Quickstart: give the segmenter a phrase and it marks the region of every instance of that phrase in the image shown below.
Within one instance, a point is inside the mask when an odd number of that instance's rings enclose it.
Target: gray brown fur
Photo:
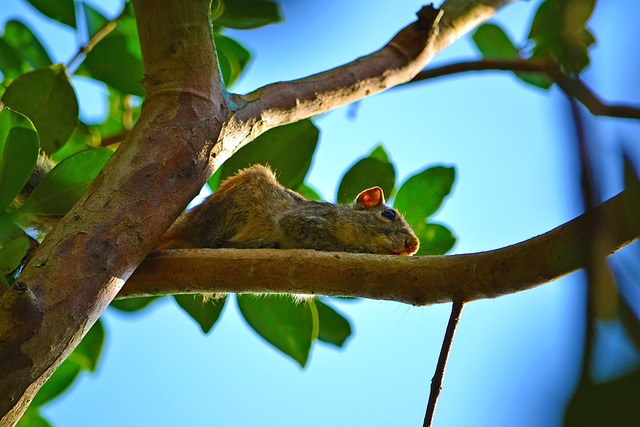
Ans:
[[[213,248],[227,247],[234,248],[278,248],[287,249],[300,248],[327,251],[358,252],[382,254],[411,255],[417,251],[420,243],[410,227],[398,212],[384,205],[384,198],[380,189],[375,187],[362,193],[354,204],[349,206],[308,200],[296,192],[287,189],[278,183],[272,171],[266,167],[257,165],[242,171],[225,181],[216,192],[205,200],[202,204],[187,212],[172,226],[162,239],[159,249],[204,247]],[[360,196],[379,190],[380,201],[374,206],[365,207],[360,201]]]

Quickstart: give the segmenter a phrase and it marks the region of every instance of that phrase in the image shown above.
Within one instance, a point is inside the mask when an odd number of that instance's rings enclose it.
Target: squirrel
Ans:
[[[384,194],[379,186],[362,191],[351,206],[309,200],[297,193],[282,186],[269,168],[261,165],[254,165],[225,180],[218,189],[201,204],[184,214],[163,236],[157,249],[204,247],[306,249],[325,251],[352,252],[411,256],[419,249],[419,240],[398,211],[385,205]]]
[[[183,214],[161,238],[155,250],[182,248],[248,248],[313,249],[323,251],[354,252],[411,256],[419,249],[419,240],[398,211],[385,205],[384,193],[379,186],[362,191],[351,206],[310,200],[280,184],[270,168],[260,165],[254,165],[225,180],[218,189],[201,204]],[[21,191],[22,202],[55,164],[42,154],[29,181]],[[53,226],[50,221],[44,229]]]

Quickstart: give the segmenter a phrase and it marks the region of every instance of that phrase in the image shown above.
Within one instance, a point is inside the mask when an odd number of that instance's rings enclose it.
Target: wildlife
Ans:
[[[261,165],[254,165],[229,178],[210,196],[203,203],[188,211],[174,224],[162,238],[157,249],[182,248],[246,248],[313,249],[321,251],[353,252],[411,256],[419,249],[419,240],[398,211],[385,205],[384,193],[380,187],[374,187],[361,192],[351,206],[310,200],[297,193],[282,186],[268,167]]]

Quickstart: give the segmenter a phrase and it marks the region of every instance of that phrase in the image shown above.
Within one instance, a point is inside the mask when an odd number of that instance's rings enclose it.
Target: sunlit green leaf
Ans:
[[[76,23],[75,4],[74,0],[26,0],[42,13],[52,19],[74,28],[76,27]]]
[[[38,69],[22,75],[14,80],[5,91],[2,100],[6,105],[28,117],[33,123],[38,132],[41,147],[48,153],[53,153],[63,145],[73,132],[78,122],[78,102],[74,91],[70,83],[64,65],[53,65],[49,67]]]
[[[18,268],[22,260],[27,253],[29,246],[29,240],[25,237],[20,237],[6,243],[0,247],[0,276],[5,276]]]
[[[211,15],[214,26],[241,29],[252,29],[282,21],[281,20],[278,3],[270,0],[214,0],[211,7]]]
[[[181,295],[174,295],[174,298],[180,307],[191,317],[197,322],[205,334],[210,331],[218,319],[226,302],[226,295],[220,298],[216,298],[200,294],[185,294]]]
[[[293,359],[303,368],[306,364],[314,338],[314,328],[317,332],[317,324],[314,326],[314,314],[310,305],[306,302],[295,302],[292,297],[287,295],[268,295],[264,296],[246,295],[238,295],[237,299],[240,310],[247,323],[261,336],[272,345]]]
[[[0,39],[0,70],[4,73],[6,77],[14,78],[23,73],[31,69],[42,68],[49,66],[52,62],[48,54],[38,39],[29,28],[21,22],[16,20],[11,20],[6,23],[3,36]]]
[[[338,203],[347,204],[353,202],[359,193],[364,190],[376,186],[381,187],[387,198],[391,194],[395,185],[395,170],[392,164],[375,158],[367,157],[356,162],[345,174],[340,183],[337,196]]]
[[[485,58],[500,58],[504,59],[515,58],[519,57],[519,51],[501,27],[493,24],[483,24],[475,32],[472,37],[473,40],[479,50]]]
[[[52,425],[39,413],[39,406],[31,405],[23,415],[20,419],[16,426],[17,427],[52,427]]]
[[[144,309],[159,298],[161,298],[157,296],[152,296],[148,297],[141,297],[129,298],[114,300],[110,303],[110,307],[112,307],[122,312],[129,313],[134,313]]]
[[[143,77],[143,64],[135,21],[131,16],[120,20],[116,28],[97,44],[87,55],[83,63],[76,72],[80,75],[86,75],[106,83],[124,94],[131,94],[144,97],[144,90],[140,82]]]
[[[83,151],[75,154],[61,162],[49,172],[24,203],[19,212],[23,214],[28,214],[62,216],[76,203],[106,163],[112,154],[111,150],[104,148],[97,148]]]
[[[71,360],[67,359],[60,365],[38,392],[31,404],[34,406],[40,406],[63,393],[73,382],[81,371],[81,366],[77,363]]]
[[[0,211],[5,210],[27,182],[36,163],[39,149],[39,142],[37,133],[33,125],[27,117],[0,105]]]
[[[437,166],[425,170],[409,178],[399,189],[394,202],[394,206],[399,212],[403,214],[408,223],[414,226],[423,222],[428,217],[435,213],[451,190],[455,179],[455,169],[451,167]]]
[[[248,62],[251,56],[248,50],[236,41],[228,37],[217,34],[214,36],[221,73],[226,86],[232,85],[238,78]]]
[[[329,305],[318,300],[315,300],[315,304],[318,312],[319,320],[319,328],[318,339],[324,342],[334,345],[338,347],[342,347],[346,341],[351,335],[351,329],[350,322],[341,314]]]
[[[446,226],[436,223],[427,223],[423,221],[423,222],[413,225],[412,223],[412,227],[416,235],[420,241],[420,248],[416,255],[420,256],[425,255],[441,255],[446,253],[454,246],[456,239],[451,230],[449,230]]]
[[[320,201],[323,200],[321,196],[317,190],[307,184],[303,182],[302,184],[298,186],[295,190],[296,191],[300,194],[308,199]]]
[[[92,372],[95,371],[103,346],[105,338],[105,331],[101,320],[99,318],[80,343],[68,358],[79,365],[82,369],[87,370]]]
[[[288,188],[296,188],[303,182],[311,163],[312,158],[316,148],[319,132],[310,120],[305,120],[270,130],[242,148],[224,163],[209,181],[211,188],[216,189],[220,180],[236,174],[238,170],[257,164],[269,165],[275,171],[280,183]]]
[[[83,9],[87,31],[90,38],[92,37],[106,25],[110,21],[95,9],[86,3],[82,1],[81,5]]]

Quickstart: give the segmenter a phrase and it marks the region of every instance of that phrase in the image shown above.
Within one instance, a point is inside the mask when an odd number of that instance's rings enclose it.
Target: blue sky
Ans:
[[[317,344],[307,368],[303,370],[256,337],[245,325],[233,303],[227,306],[219,323],[207,336],[167,298],[141,314],[132,316],[109,310],[103,316],[109,337],[96,375],[83,375],[70,392],[43,411],[55,426],[176,426],[328,426],[361,426],[420,425],[450,308],[446,305],[418,308],[396,303],[369,301],[339,303],[340,310],[351,320],[355,333],[342,351]],[[328,200],[334,200],[341,176],[356,159],[382,143],[396,164],[400,181],[431,164],[455,165],[457,176],[453,193],[434,219],[450,226],[459,238],[454,253],[488,250],[512,244],[550,230],[580,213],[572,147],[568,138],[568,112],[562,95],[555,89],[545,92],[529,88],[507,73],[493,72],[448,77],[383,93],[360,102],[355,120],[344,107],[314,119],[321,130],[321,140],[308,181]],[[578,274],[517,295],[467,304],[454,345],[436,417],[436,426],[556,426],[561,420],[564,403],[570,394],[580,366],[582,284]],[[284,2],[285,23],[251,31],[226,33],[243,43],[254,55],[248,71],[233,90],[242,94],[272,81],[297,78],[333,67],[375,50],[385,43],[397,30],[412,21],[422,2],[409,0],[390,6],[390,2],[356,0],[348,2]],[[640,88],[629,86],[638,68],[638,57],[626,59],[629,49],[619,45],[622,35],[637,40],[635,17],[640,16],[640,4],[630,0],[600,1],[591,25],[598,39],[585,79],[604,99],[637,102]],[[635,138],[634,154],[640,159],[637,141],[638,123],[596,118],[588,123],[597,146],[599,162],[611,166],[618,161],[617,137]],[[539,0],[511,5],[495,17],[515,40],[523,40]],[[67,62],[77,49],[73,35],[40,23],[36,29],[57,62]],[[104,91],[74,80],[86,119],[104,114]],[[443,52],[434,63],[445,63],[477,57],[468,36]],[[35,16],[17,0],[8,0],[0,12],[0,23],[13,16]],[[97,8],[116,15],[119,2],[94,2]],[[607,195],[620,191],[619,181],[607,179]],[[614,357],[605,363],[615,373]],[[635,356],[623,348],[624,358]]]

